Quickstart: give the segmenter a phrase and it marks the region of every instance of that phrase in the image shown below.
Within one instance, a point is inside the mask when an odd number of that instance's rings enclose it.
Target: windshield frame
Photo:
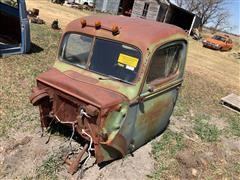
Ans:
[[[95,43],[96,39],[108,41],[115,43],[117,43],[128,46],[137,50],[140,54],[140,59],[139,57],[140,62],[138,71],[136,75],[136,76],[132,82],[126,81],[122,79],[119,82],[130,85],[134,85],[139,78],[139,75],[141,71],[143,62],[143,54],[140,48],[137,47],[131,44],[116,40],[103,37],[99,36],[94,36],[84,33],[72,31],[68,31],[70,32],[66,32],[63,36],[60,43],[58,53],[58,60],[65,63],[81,69],[84,70],[100,75],[105,77],[105,80],[110,80],[114,78],[116,80],[120,79],[120,78],[105,74],[99,73],[101,72],[94,71],[90,69],[91,61],[93,53],[93,50],[95,46]],[[72,33],[89,37],[93,39],[92,42],[89,55],[88,58],[85,68],[74,64],[69,62],[63,58],[64,48],[68,39],[66,37]],[[99,81],[100,80],[103,78],[99,77]]]

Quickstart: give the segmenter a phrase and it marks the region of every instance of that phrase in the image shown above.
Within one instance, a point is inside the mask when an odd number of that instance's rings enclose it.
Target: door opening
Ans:
[[[118,14],[121,14],[125,16],[131,16],[133,6],[134,2],[134,0],[121,0],[120,3],[119,7]]]

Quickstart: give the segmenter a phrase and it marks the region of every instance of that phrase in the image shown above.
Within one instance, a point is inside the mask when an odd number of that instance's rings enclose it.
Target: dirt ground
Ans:
[[[66,138],[58,136],[52,136],[50,142],[46,144],[48,137],[47,133],[44,137],[41,137],[41,131],[38,127],[31,136],[30,132],[24,133],[19,133],[9,134],[10,138],[0,139],[0,175],[1,179],[46,179],[45,177],[39,177],[36,170],[42,163],[47,158],[53,154],[57,154],[58,152],[64,154],[70,151],[68,142],[70,142]],[[152,145],[148,144],[135,152],[133,156],[129,156],[121,160],[118,160],[112,163],[101,169],[95,164],[95,158],[92,157],[86,166],[86,170],[84,174],[84,179],[145,179],[147,174],[150,174],[154,163],[149,154],[151,150],[151,146]],[[73,176],[67,173],[67,164],[63,165],[61,160],[65,157],[61,157],[60,161],[61,165],[57,178],[60,179],[71,179],[73,180],[78,179],[79,172],[74,175]],[[79,144],[73,142],[72,144],[73,148],[79,148]],[[55,163],[48,162],[50,166],[56,166]],[[50,179],[54,178],[51,174],[47,178]]]
[[[68,173],[65,165],[60,164],[56,165],[56,161],[58,161],[58,155],[66,153],[69,149],[69,136],[63,136],[56,134],[52,136],[47,144],[48,134],[41,137],[41,130],[38,123],[38,109],[36,108],[33,113],[35,117],[35,121],[30,125],[21,125],[21,129],[15,128],[9,129],[7,136],[1,137],[0,142],[0,179],[78,179],[79,172],[72,176]],[[194,133],[194,128],[188,118],[194,118],[196,114],[190,109],[186,118],[181,117],[177,115],[171,118],[171,122],[169,128],[173,133],[182,133],[185,140],[185,148],[177,153],[175,159],[168,159],[164,162],[172,161],[179,165],[176,171],[180,171],[177,176],[171,171],[166,171],[166,176],[162,179],[223,179],[226,175],[232,179],[240,179],[240,138],[236,136],[226,137],[221,137],[217,143],[208,143],[202,142],[199,136]],[[232,93],[240,94],[240,65],[239,60],[234,59],[231,55],[239,50],[238,49],[228,52],[220,52],[207,49],[202,47],[201,43],[190,40],[188,59],[186,66],[186,74],[189,75],[187,80],[202,82],[202,80],[207,80],[212,83],[212,87],[216,86],[224,89],[222,94],[226,95]],[[95,159],[92,157],[86,167],[86,171],[84,175],[84,179],[130,179],[149,179],[154,170],[157,162],[152,158],[152,143],[160,140],[161,136],[134,152],[133,156],[130,155],[123,159],[115,161],[101,168],[94,164]],[[36,8],[40,9],[40,16],[49,26],[54,19],[58,19],[63,29],[71,20],[94,13],[95,12],[82,11],[50,3],[46,0],[37,1],[35,0],[27,0],[27,5],[28,9]],[[210,123],[218,126],[219,129],[223,131],[228,128],[228,121],[223,118],[216,118],[216,114],[220,111],[222,107],[217,108],[211,105],[207,106],[202,105],[200,94],[196,93],[183,95],[185,96],[193,96],[197,101],[197,105],[191,105],[205,112],[210,111],[213,115],[210,119]],[[208,90],[204,92],[205,96],[210,96],[204,99],[207,104],[215,103],[220,97],[213,92],[210,87],[202,87],[210,84],[196,84],[192,83],[192,88]],[[47,178],[40,175],[43,171],[49,173]],[[73,141],[73,147],[77,149],[80,145]],[[51,176],[58,170],[57,176]],[[20,113],[14,116],[21,116]],[[211,170],[211,176],[208,174]],[[189,85],[185,84],[185,88]],[[5,115],[3,110],[2,115]],[[229,170],[229,173],[224,171]],[[159,179],[157,175],[156,179]]]
[[[85,11],[80,11],[76,9],[67,7],[65,6],[58,5],[53,3],[49,3],[49,1],[45,0],[38,1],[36,0],[28,0],[26,1],[27,5],[27,9],[29,9],[36,8],[40,10],[39,17],[40,18],[44,20],[47,24],[51,24],[55,19],[58,19],[60,22],[60,26],[63,30],[67,24],[71,21],[79,17],[87,16],[91,14],[93,14],[93,12]]]

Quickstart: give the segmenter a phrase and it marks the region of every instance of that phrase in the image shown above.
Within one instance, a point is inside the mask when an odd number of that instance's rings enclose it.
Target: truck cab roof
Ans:
[[[111,39],[122,42],[127,44],[131,44],[139,48],[142,52],[146,51],[148,47],[155,43],[159,42],[160,39],[165,39],[170,37],[176,34],[180,34],[185,35],[184,30],[178,27],[169,24],[151,21],[146,20],[139,18],[131,18],[123,16],[117,16],[104,15],[100,16],[90,16],[82,18],[77,19],[68,24],[66,28],[65,33],[70,32],[76,32],[90,35],[100,37]],[[119,34],[115,36],[110,32],[105,29],[112,29],[113,26],[117,26],[119,29]],[[96,29],[95,24],[96,22],[101,23],[102,28]],[[85,20],[87,26],[83,27],[80,20]]]

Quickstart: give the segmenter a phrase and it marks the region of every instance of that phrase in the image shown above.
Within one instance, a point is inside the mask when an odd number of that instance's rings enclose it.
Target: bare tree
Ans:
[[[230,16],[228,12],[225,9],[225,5],[227,1],[228,0],[177,0],[175,1],[177,5],[187,10],[196,14],[197,14],[201,21],[200,24],[200,28],[201,28],[208,23],[215,23],[214,27],[218,28],[224,24],[229,16]]]
[[[212,24],[214,25],[213,28],[214,34],[217,30],[221,30],[222,31],[230,28],[230,25],[228,20],[230,15],[228,11],[222,11],[217,13],[215,18],[213,20]]]

